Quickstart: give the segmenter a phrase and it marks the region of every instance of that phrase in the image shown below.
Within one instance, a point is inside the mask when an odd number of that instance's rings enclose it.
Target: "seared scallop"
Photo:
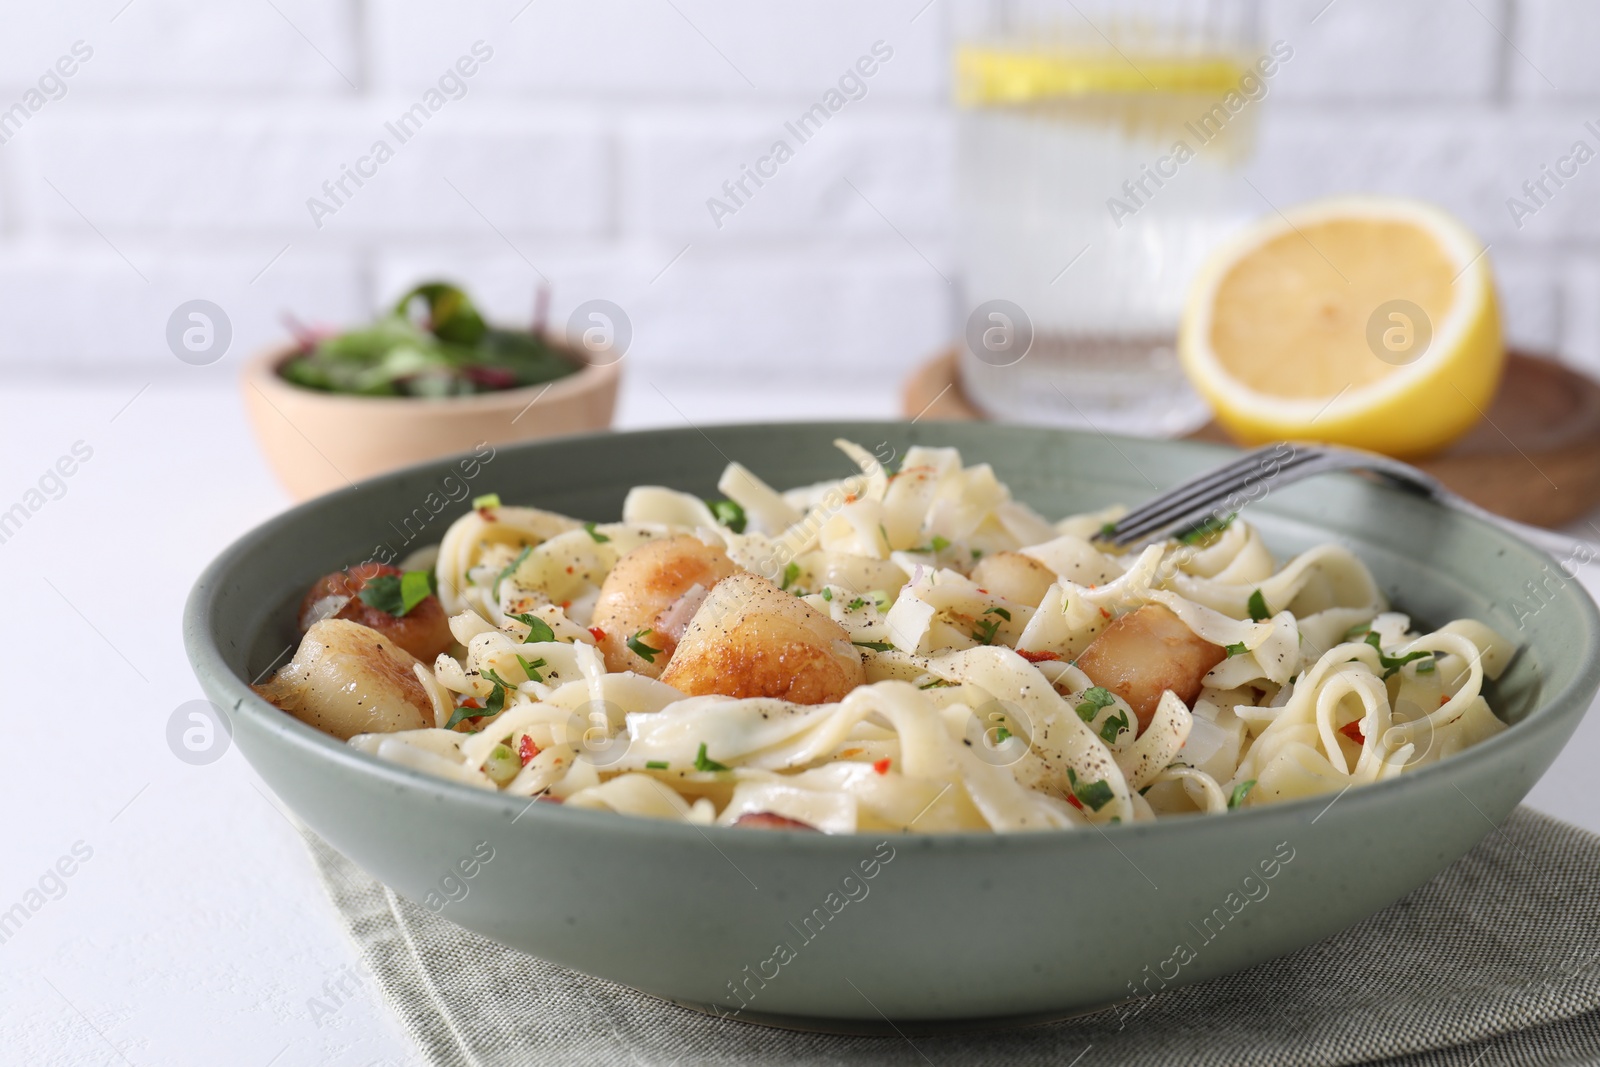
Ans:
[[[597,640],[609,672],[632,671],[652,677],[660,677],[686,626],[706,594],[718,581],[738,571],[720,547],[710,546],[691,534],[646,542],[620,558],[602,584],[591,623],[605,635]],[[648,658],[633,651],[628,644],[630,639],[657,652]]]
[[[398,616],[367,603],[360,595],[369,583],[378,578],[398,580],[402,574],[400,568],[369,562],[327,575],[315,582],[302,601],[298,621],[303,634],[313,623],[330,618],[348,620],[378,631],[418,659],[429,662],[450,649],[454,641],[446,615],[437,595],[429,594],[403,615]]]
[[[380,632],[348,620],[328,619],[314,623],[304,635],[293,659],[265,684],[252,687],[259,695],[307,724],[343,740],[362,733],[377,733],[426,728],[434,725],[431,701],[413,670],[419,661]]]
[[[838,701],[866,679],[859,652],[840,625],[759,575],[743,572],[717,582],[687,627],[660,680],[686,694],[778,698],[805,705]]]
[[[1117,618],[1077,657],[1076,664],[1098,685],[1123,698],[1137,715],[1141,732],[1151,721],[1163,691],[1171,690],[1186,704],[1191,706],[1200,693],[1203,677],[1227,655],[1224,649],[1195,635],[1171,610],[1160,604],[1150,604]]]

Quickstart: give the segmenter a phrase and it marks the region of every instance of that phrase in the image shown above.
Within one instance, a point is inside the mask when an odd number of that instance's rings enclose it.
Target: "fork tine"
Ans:
[[[1147,537],[1160,530],[1194,522],[1254,480],[1272,486],[1286,471],[1312,462],[1320,454],[1316,449],[1297,448],[1281,459],[1281,444],[1274,444],[1247,453],[1232,462],[1176,487],[1148,502],[1117,522],[1106,538],[1119,545]],[[1263,460],[1269,456],[1274,459],[1273,469],[1263,473]]]

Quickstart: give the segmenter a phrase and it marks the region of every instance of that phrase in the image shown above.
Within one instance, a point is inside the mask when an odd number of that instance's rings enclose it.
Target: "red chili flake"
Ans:
[[[886,775],[889,771],[891,764],[891,759],[886,757],[875,762],[873,765],[874,770],[881,775]]]
[[[566,573],[570,575],[574,573],[574,568],[571,566],[566,566]]]
[[[1082,804],[1075,795],[1068,794],[1065,799],[1075,807],[1080,810],[1084,810]]]
[[[483,708],[484,704],[478,698],[472,697],[459,702],[457,706],[476,709]]]
[[[858,498],[856,494],[849,494],[845,499],[845,504],[852,504],[857,501]]]
[[[1365,740],[1363,732],[1361,729],[1361,720],[1357,719],[1352,721],[1339,729],[1339,732],[1358,745],[1363,745]]]
[[[606,638],[606,633],[601,628],[595,627],[589,627],[589,631],[596,642],[603,642]]]
[[[527,766],[541,751],[533,742],[531,736],[525,734],[520,738],[518,750],[522,765]]]
[[[568,600],[560,603],[560,607],[564,612],[570,608],[571,602],[572,601]]]
[[[497,516],[490,507],[485,506],[477,509],[479,515],[485,522],[497,522]]]
[[[1111,612],[1104,608],[1102,606],[1099,610],[1100,614],[1105,618],[1108,619],[1112,618]]]
[[[1020,649],[1016,649],[1017,653],[1030,662],[1034,663],[1059,660],[1060,656],[1057,653],[1045,651],[1037,652]]]
[[[1440,705],[1441,707],[1448,703],[1451,698],[1449,694],[1442,694],[1440,698]]]
[[[989,591],[980,587],[977,591],[981,594],[988,595]]]

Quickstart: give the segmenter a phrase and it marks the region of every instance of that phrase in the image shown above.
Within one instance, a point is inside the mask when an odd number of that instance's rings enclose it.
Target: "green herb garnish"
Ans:
[[[395,617],[403,617],[434,592],[436,588],[436,579],[432,571],[407,571],[401,575],[381,575],[366,581],[359,594],[362,602]]]
[[[791,584],[799,577],[801,569],[799,565],[795,562],[791,562],[786,565],[782,575],[780,589],[784,590],[788,590]]]
[[[1227,806],[1230,810],[1238,808],[1244,801],[1251,789],[1258,783],[1253,779],[1242,782],[1233,789],[1228,799]]]
[[[1256,589],[1250,596],[1248,602],[1248,611],[1252,621],[1259,622],[1270,618],[1271,614],[1267,607],[1261,589]]]
[[[1014,735],[1005,726],[1000,726],[995,729],[995,737],[994,744],[999,745]]]
[[[526,675],[529,681],[542,683],[544,679],[538,668],[546,666],[546,661],[542,658],[530,662],[519,654],[515,656]]]
[[[947,687],[953,684],[943,678],[936,678],[917,687],[924,690],[941,687]]]
[[[1102,725],[1098,733],[1101,739],[1108,743],[1114,743],[1121,732],[1129,728],[1129,720],[1126,712],[1119,710],[1116,714],[1108,718]]]
[[[1225,645],[1224,648],[1227,658],[1245,654],[1249,651],[1244,642]]]
[[[1415,651],[1400,657],[1391,657],[1384,653],[1380,646],[1380,636],[1375,633],[1368,633],[1365,642],[1378,651],[1380,665],[1384,670],[1382,678],[1387,680],[1406,664],[1432,655],[1431,651],[1423,650]]]
[[[1347,629],[1343,636],[1344,641],[1352,641],[1363,637],[1370,632],[1370,624],[1366,623],[1358,623]]]
[[[472,503],[473,510],[485,508],[497,508],[502,506],[500,496],[496,493],[490,493],[475,498]]]
[[[646,769],[664,770],[669,768],[669,763],[666,761],[647,761],[645,765]]]
[[[1204,544],[1225,530],[1237,517],[1236,513],[1231,513],[1225,518],[1220,518],[1214,515],[1191,527],[1177,537],[1183,544],[1194,546]]]
[[[1111,521],[1103,524],[1099,531],[1098,536],[1102,539],[1108,539],[1114,536],[1117,528],[1117,522]]]
[[[467,705],[456,706],[444,729],[454,729],[458,724],[467,719],[483,717],[494,714],[486,709]]]
[[[825,587],[820,594],[825,601],[832,601],[832,595],[831,588]]]
[[[727,771],[732,768],[719,762],[709,759],[707,755],[707,745],[703,741],[699,746],[694,764],[696,771],[709,772],[718,772]]]
[[[1114,792],[1105,780],[1090,782],[1079,782],[1075,770],[1069,767],[1068,773],[1073,792],[1081,804],[1096,812],[1114,798]]]
[[[510,577],[516,572],[531,553],[533,546],[525,546],[510,564],[499,572],[492,587],[492,594],[495,599],[499,600],[501,584],[504,580]]]
[[[1436,669],[1436,660],[1432,658],[1427,658],[1418,663],[1416,669],[1416,673],[1421,674],[1433,673]]]
[[[736,533],[743,533],[747,524],[747,516],[741,505],[732,500],[724,499],[709,503],[709,507],[715,520],[721,525]]]
[[[1115,695],[1103,687],[1096,686],[1088,689],[1083,693],[1083,698],[1076,707],[1077,714],[1086,723],[1092,722],[1100,710],[1115,703]]]
[[[597,532],[597,523],[593,522],[586,522],[583,527],[590,537],[596,543],[605,543],[611,541],[610,536]]]
[[[523,643],[547,642],[556,640],[553,630],[544,620],[531,614],[514,614],[507,617],[523,623],[529,627],[529,633],[523,638]]]
[[[662,650],[642,643],[642,638],[653,632],[649,627],[635,633],[626,640],[626,646],[648,663],[654,663],[656,656],[660,654]]]
[[[883,652],[891,650],[894,646],[888,642],[860,641],[853,641],[852,644],[879,652]]]

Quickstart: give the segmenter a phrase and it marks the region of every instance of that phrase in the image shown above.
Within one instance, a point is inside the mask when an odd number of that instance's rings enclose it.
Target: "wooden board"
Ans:
[[[1557,526],[1587,515],[1600,506],[1600,384],[1554,361],[1526,353],[1511,352],[1502,385],[1484,420],[1446,451],[1416,464],[1468,499],[1502,515],[1536,525]],[[962,392],[954,349],[921,364],[904,386],[903,407],[908,418],[963,421],[987,418]],[[1227,443],[1230,438],[1213,422],[1188,436],[1194,439]]]

